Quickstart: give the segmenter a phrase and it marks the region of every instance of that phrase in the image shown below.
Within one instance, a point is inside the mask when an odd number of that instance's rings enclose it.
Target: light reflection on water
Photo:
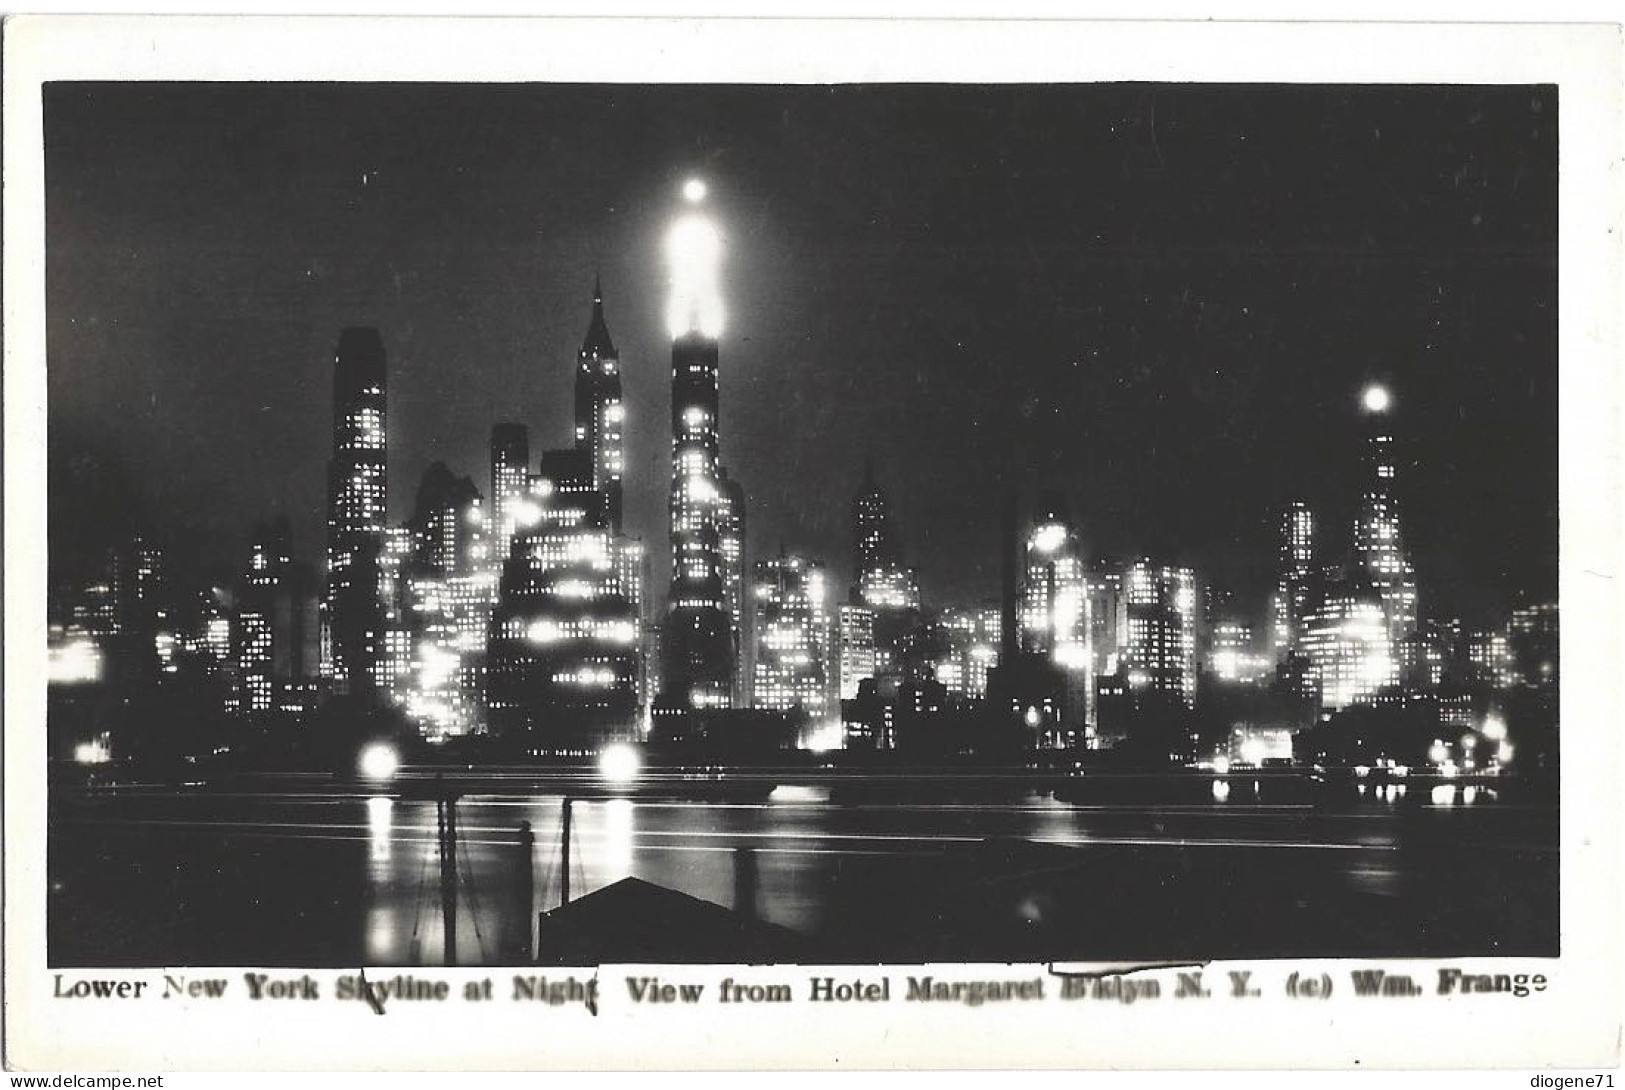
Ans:
[[[1400,883],[1392,850],[1399,837],[1404,784],[1363,785],[1346,795],[1352,814],[1319,826],[1308,805],[1264,802],[1257,781],[1217,778],[1180,803],[1076,804],[1036,794],[983,803],[834,804],[824,788],[781,787],[759,804],[622,798],[573,800],[570,863],[572,900],[632,876],[732,908],[752,892],[761,917],[808,934],[822,927],[830,885],[842,870],[888,868],[898,853],[936,853],[990,838],[1017,838],[1064,845],[1108,844],[1155,852],[1157,842],[1340,840],[1359,849],[1340,853],[1339,871],[1349,887],[1392,896]],[[457,805],[460,834],[459,955],[465,961],[490,958],[539,912],[557,907],[562,893],[562,798],[467,797]],[[368,884],[363,943],[372,964],[435,964],[442,961],[440,879],[434,802],[371,797],[351,813],[364,820]],[[532,900],[520,904],[522,863],[518,826],[524,820],[534,831]],[[1488,789],[1441,784],[1429,797],[1440,807],[1494,799]]]

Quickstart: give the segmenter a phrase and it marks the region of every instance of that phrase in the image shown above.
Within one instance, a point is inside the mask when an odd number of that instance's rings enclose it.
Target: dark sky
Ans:
[[[746,487],[751,550],[805,549],[849,574],[849,503],[869,455],[894,500],[906,550],[937,605],[996,593],[999,482],[1012,472],[1030,490],[1065,488],[1091,552],[1190,561],[1223,585],[1262,595],[1273,558],[1273,509],[1295,494],[1316,504],[1333,550],[1350,539],[1357,391],[1373,378],[1392,384],[1404,454],[1400,489],[1427,613],[1480,613],[1556,587],[1556,89],[1239,87],[1127,85],[762,87],[52,84],[45,90],[52,558],[66,572],[120,516],[145,520],[188,572],[221,580],[241,566],[251,523],[281,510],[293,517],[300,556],[321,557],[332,350],[344,325],[378,325],[389,352],[390,509],[405,518],[425,467],[440,458],[487,490],[487,433],[499,419],[530,424],[533,451],[568,442],[572,356],[586,329],[593,272],[602,271],[609,324],[622,355],[629,415],[629,522],[664,556],[670,434],[661,241],[684,177],[704,176],[726,242],[722,457]]]

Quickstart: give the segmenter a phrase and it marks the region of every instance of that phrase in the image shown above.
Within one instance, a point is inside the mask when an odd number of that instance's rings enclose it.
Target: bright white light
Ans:
[[[1435,740],[1428,750],[1428,757],[1431,762],[1436,765],[1441,765],[1448,759],[1449,751],[1442,741]]]
[[[709,220],[697,214],[690,214],[679,219],[670,231],[667,241],[667,256],[670,267],[672,292],[668,312],[668,328],[674,339],[695,331],[714,340],[722,330],[722,309],[719,285],[719,271],[722,249],[720,233]]]
[[[1221,776],[1227,775],[1231,767],[1230,759],[1224,755],[1218,755],[1213,762],[1213,771],[1217,774]]]
[[[80,743],[74,748],[74,759],[77,764],[88,765],[106,763],[112,758],[108,747],[104,741],[98,739]]]
[[[693,475],[687,479],[687,486],[690,496],[697,502],[708,502],[716,498],[718,494],[717,490],[707,477],[699,475]]]
[[[385,781],[391,779],[400,767],[399,755],[393,747],[385,743],[372,743],[362,750],[358,761],[360,772],[364,778],[377,782]]]
[[[59,646],[48,648],[47,670],[47,682],[54,685],[92,683],[101,680],[103,666],[102,654],[96,644],[88,639],[81,639]]]
[[[1033,537],[1033,545],[1038,551],[1046,554],[1055,552],[1065,543],[1067,532],[1064,526],[1058,523],[1050,523],[1038,528]]]
[[[516,523],[521,527],[530,528],[538,524],[542,517],[542,511],[539,505],[528,501],[521,501],[513,504],[513,516]]]
[[[1504,740],[1507,736],[1506,722],[1497,716],[1491,715],[1484,720],[1481,732],[1490,741],[1499,742]]]
[[[635,781],[641,768],[641,759],[636,748],[627,743],[617,743],[608,747],[599,755],[598,766],[600,774],[605,781],[614,785],[626,785]]]
[[[1387,389],[1379,385],[1373,385],[1366,388],[1362,394],[1362,403],[1365,410],[1370,413],[1379,414],[1387,411],[1391,403],[1391,398]]]
[[[1030,728],[1035,728],[1041,723],[1041,717],[1036,707],[1029,706],[1025,714],[1025,723]]]
[[[809,732],[802,746],[806,750],[817,753],[829,752],[843,748],[844,740],[844,726],[840,720],[829,720]]]
[[[706,184],[703,180],[696,178],[685,181],[683,188],[683,197],[691,203],[697,203],[703,201],[708,191]]]

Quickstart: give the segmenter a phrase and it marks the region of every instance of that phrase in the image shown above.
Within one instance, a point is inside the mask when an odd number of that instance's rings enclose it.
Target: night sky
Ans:
[[[724,463],[746,486],[749,550],[803,549],[850,577],[850,501],[871,456],[931,604],[970,603],[997,594],[1000,482],[1065,491],[1091,554],[1178,559],[1260,603],[1273,567],[1275,510],[1300,495],[1321,513],[1329,561],[1347,547],[1358,486],[1356,395],[1368,380],[1388,381],[1397,400],[1401,501],[1426,614],[1492,616],[1521,595],[1555,596],[1557,553],[1557,96],[1554,88],[1209,87],[1136,85],[756,87],[52,84],[45,90],[51,562],[69,576],[123,523],[145,524],[189,578],[224,581],[243,566],[252,523],[281,511],[293,518],[299,558],[321,561],[333,350],[345,325],[377,325],[388,349],[391,517],[406,518],[425,467],[442,459],[489,494],[487,436],[497,420],[528,423],[533,451],[569,444],[573,358],[588,323],[593,275],[602,272],[609,326],[622,355],[628,410],[628,523],[665,559],[670,400],[661,240],[685,177],[704,177],[725,242],[721,441]]]

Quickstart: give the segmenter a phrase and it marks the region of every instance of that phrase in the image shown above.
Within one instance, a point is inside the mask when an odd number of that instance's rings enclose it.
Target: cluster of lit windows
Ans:
[[[353,466],[335,500],[332,516],[333,528],[340,532],[379,531],[383,529],[385,514],[385,473],[382,464],[362,463]]]
[[[919,608],[920,601],[918,585],[913,570],[894,566],[883,566],[860,573],[859,594],[863,603],[874,609],[891,610]]]
[[[1222,681],[1251,684],[1262,680],[1270,669],[1270,659],[1254,652],[1251,625],[1238,621],[1223,621],[1214,626],[1210,659],[1210,669]]]
[[[796,556],[765,560],[756,565],[757,650],[753,680],[753,701],[759,707],[783,711],[799,706],[816,719],[823,719],[828,710],[829,690],[827,661],[829,621],[824,605],[824,577],[820,568]]]
[[[635,621],[627,619],[609,620],[578,618],[563,620],[547,617],[532,621],[525,629],[526,638],[532,643],[543,646],[574,640],[587,640],[625,645],[631,645],[637,638],[637,627]]]
[[[977,699],[985,697],[990,670],[997,662],[1001,623],[1000,611],[996,608],[970,609],[953,608],[943,611],[941,624],[948,637],[949,647],[945,655],[933,664],[935,677],[955,699]]]
[[[1127,641],[1121,658],[1131,687],[1178,695],[1189,704],[1195,696],[1195,576],[1188,568],[1157,567],[1142,560],[1131,567],[1126,581],[1128,598]]]
[[[1392,655],[1386,616],[1378,603],[1345,595],[1330,596],[1308,619],[1303,642],[1311,679],[1319,688],[1322,708],[1332,711],[1366,700],[1397,681],[1397,665]]]
[[[356,448],[372,450],[382,450],[385,445],[385,430],[384,415],[381,409],[369,406],[356,409],[351,419]]]
[[[596,688],[601,689],[613,687],[617,682],[617,672],[608,666],[583,666],[574,669],[554,673],[551,678],[554,684],[584,688]]]

